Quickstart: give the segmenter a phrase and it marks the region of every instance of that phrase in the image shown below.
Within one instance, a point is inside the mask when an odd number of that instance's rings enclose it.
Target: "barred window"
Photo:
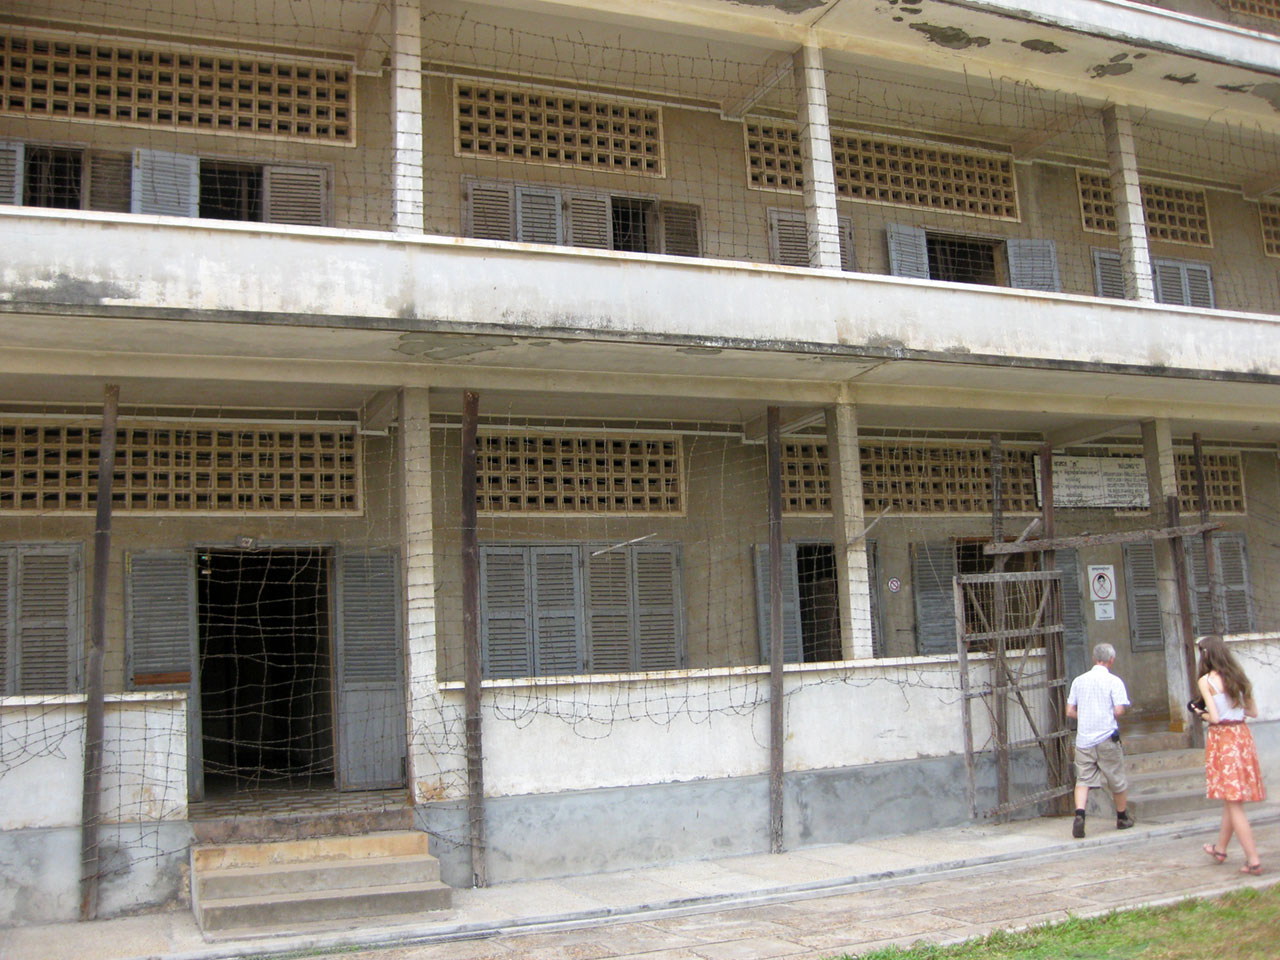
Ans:
[[[682,514],[684,510],[681,441],[675,437],[613,436],[563,436],[532,434],[483,434],[478,437],[477,468],[477,507],[481,512],[532,514]]]
[[[1203,189],[1156,182],[1143,182],[1140,187],[1148,237],[1152,239],[1208,247],[1213,245],[1208,214],[1206,193]],[[1077,182],[1083,229],[1087,231],[1111,234],[1118,233],[1115,202],[1108,176],[1077,168]]]
[[[1238,452],[1203,453],[1206,494],[1210,512],[1214,514],[1244,514],[1246,510],[1242,458]],[[1193,453],[1177,453],[1175,457],[1177,472],[1181,514],[1185,517],[1199,515],[1199,501],[1195,458]]]
[[[1264,200],[1259,203],[1259,211],[1264,253],[1268,256],[1280,257],[1280,202],[1272,200]]]
[[[362,510],[358,437],[352,428],[282,430],[275,428],[126,426],[117,431],[112,497],[114,510],[142,513],[358,513]],[[0,513],[75,513],[96,510],[101,430],[84,426],[0,423]]]
[[[455,144],[457,155],[541,163],[572,168],[634,173],[659,177],[665,176],[661,108],[623,101],[458,81],[454,82]]]
[[[1229,10],[1272,20],[1280,20],[1280,0],[1227,0]]]
[[[0,34],[0,114],[145,126],[188,131],[209,131],[354,145],[354,73],[351,64],[287,59],[223,51],[168,48],[162,45],[88,41],[67,35],[36,36],[13,32]]]

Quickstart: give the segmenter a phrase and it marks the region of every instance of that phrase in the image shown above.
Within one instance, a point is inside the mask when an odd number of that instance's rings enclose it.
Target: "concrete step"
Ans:
[[[1144,774],[1159,771],[1190,771],[1204,774],[1204,750],[1187,748],[1183,749],[1174,749],[1134,754],[1128,752],[1126,742],[1126,768],[1131,775]]]
[[[1197,790],[1203,793],[1205,786],[1204,772],[1202,768],[1198,770],[1174,771],[1156,771],[1136,774],[1130,773],[1128,795],[1131,800],[1155,797],[1167,794],[1179,794]]]
[[[198,819],[191,822],[196,841],[201,844],[287,840],[334,836],[355,836],[379,832],[404,831],[413,829],[413,810],[406,805],[384,810],[308,814],[302,811],[285,814],[243,815],[221,819]]]
[[[275,928],[300,923],[314,924],[323,921],[339,922],[353,918],[370,918],[390,915],[444,911],[451,907],[451,888],[438,882],[387,884],[354,890],[330,890],[237,897],[214,898],[200,902],[198,916],[202,930],[213,932],[241,929]]]
[[[202,904],[216,899],[337,890],[350,890],[376,886],[435,882],[440,879],[439,863],[434,857],[414,855],[387,857],[371,857],[349,860],[284,863],[206,870],[192,876],[199,887],[198,896]]]
[[[1133,816],[1140,820],[1151,820],[1170,815],[1201,811],[1210,812],[1222,809],[1221,801],[1206,798],[1203,782],[1195,789],[1169,792],[1144,796],[1134,796],[1130,801],[1133,807]]]
[[[1141,729],[1136,731],[1126,726],[1121,719],[1121,735],[1126,756],[1130,756],[1172,750],[1191,748],[1191,736],[1189,732],[1177,732],[1155,729]]]
[[[357,836],[329,836],[287,841],[247,842],[199,845],[192,848],[192,873],[207,870],[257,866],[268,864],[313,862],[317,861],[422,855],[429,855],[429,837],[420,831],[407,830],[371,833]]]

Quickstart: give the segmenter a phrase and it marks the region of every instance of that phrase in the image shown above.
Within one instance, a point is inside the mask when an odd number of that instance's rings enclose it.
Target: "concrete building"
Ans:
[[[227,795],[401,790],[452,885],[471,882],[464,692],[463,391],[479,394],[478,515],[485,850],[488,880],[584,873],[769,846],[768,407],[782,411],[785,841],[789,847],[963,821],[969,816],[953,576],[992,570],[992,435],[1001,438],[1006,535],[1015,538],[1042,509],[1038,464],[1053,462],[1057,538],[1167,527],[1200,520],[1196,464],[1206,474],[1211,539],[1187,538],[1184,577],[1169,540],[1093,541],[1057,552],[1069,672],[1082,668],[1089,644],[1110,640],[1140,715],[1182,729],[1187,635],[1214,630],[1213,567],[1222,579],[1218,618],[1258,684],[1264,763],[1280,761],[1280,343],[1275,322],[1280,241],[1280,5],[1267,0],[899,2],[895,0],[303,0],[6,0],[0,12],[0,691],[0,924],[76,915],[97,472],[104,385],[121,387],[111,546],[106,568],[102,913],[159,904],[181,895],[192,824],[202,806]],[[1090,597],[1094,573],[1110,574],[1115,593]]]

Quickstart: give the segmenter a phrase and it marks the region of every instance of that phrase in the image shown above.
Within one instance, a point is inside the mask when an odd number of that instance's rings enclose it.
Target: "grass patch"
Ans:
[[[1117,912],[1090,919],[1075,919],[1014,933],[998,931],[979,939],[947,947],[924,945],[911,948],[890,947],[859,955],[859,960],[1269,960],[1280,956],[1280,884],[1261,890],[1245,888],[1212,900],[1190,900],[1166,907]]]

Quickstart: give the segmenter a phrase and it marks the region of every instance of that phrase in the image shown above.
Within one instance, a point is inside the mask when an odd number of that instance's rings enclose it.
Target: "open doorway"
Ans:
[[[332,632],[330,618],[330,557],[322,548],[256,550],[211,550],[198,553],[198,643],[203,763],[207,795],[267,789],[330,788],[335,784]]]

